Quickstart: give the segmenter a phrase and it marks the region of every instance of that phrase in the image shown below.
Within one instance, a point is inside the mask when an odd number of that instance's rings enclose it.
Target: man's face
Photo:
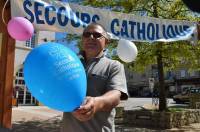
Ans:
[[[83,49],[86,53],[87,56],[92,57],[96,57],[101,52],[102,52],[106,45],[107,40],[106,39],[104,36],[105,36],[105,31],[102,29],[103,28],[97,25],[93,25],[89,27],[84,31],[82,38]]]

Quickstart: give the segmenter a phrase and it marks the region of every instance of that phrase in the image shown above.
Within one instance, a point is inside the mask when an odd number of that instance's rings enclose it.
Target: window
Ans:
[[[186,77],[186,71],[185,70],[181,70],[180,73],[180,77]]]
[[[31,39],[27,40],[25,44],[25,46],[30,48],[34,48],[35,46],[36,35],[34,34]]]
[[[192,71],[190,74],[191,77],[198,77],[199,75],[199,71]]]
[[[25,84],[23,76],[23,69],[21,67],[21,70],[20,68],[16,74],[15,86],[20,86]]]
[[[144,72],[142,75],[141,73],[141,78],[146,78],[146,74]]]
[[[19,73],[18,77],[19,75],[19,77],[23,77],[23,73]]]

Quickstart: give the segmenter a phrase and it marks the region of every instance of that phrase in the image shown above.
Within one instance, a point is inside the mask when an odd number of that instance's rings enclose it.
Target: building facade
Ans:
[[[16,41],[15,54],[14,73],[14,80],[13,97],[17,99],[18,105],[35,105],[38,103],[37,101],[31,94],[28,90],[27,86],[25,85],[23,69],[23,64],[28,53],[35,47],[43,43],[48,41],[50,42],[55,40],[55,33],[53,32],[41,31],[35,33],[30,40],[24,41]]]
[[[153,92],[154,95],[156,93],[157,95],[159,90],[158,85],[158,70],[156,65],[152,65],[146,69],[144,73],[140,73],[132,72],[127,69],[126,70],[127,84],[129,92],[131,96],[146,97],[151,97]],[[176,94],[180,93],[186,89],[194,87],[200,87],[200,71],[190,71],[187,69],[179,69],[175,71],[169,71],[165,72],[165,78],[164,76],[165,82],[165,86],[168,98],[169,97],[171,97]]]

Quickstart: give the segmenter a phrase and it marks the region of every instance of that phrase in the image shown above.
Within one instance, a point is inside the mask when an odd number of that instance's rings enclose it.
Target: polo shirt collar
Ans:
[[[79,58],[84,60],[85,61],[86,60],[85,51],[80,51],[79,56]],[[98,56],[91,59],[92,60],[98,60],[104,57],[105,56],[104,53],[104,51],[102,54]]]

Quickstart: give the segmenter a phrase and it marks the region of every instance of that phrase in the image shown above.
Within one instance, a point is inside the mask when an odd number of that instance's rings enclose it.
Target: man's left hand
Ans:
[[[74,117],[76,117],[78,120],[83,121],[87,121],[89,120],[94,116],[95,112],[95,97],[86,97],[86,98],[83,104],[76,110],[72,113]]]

